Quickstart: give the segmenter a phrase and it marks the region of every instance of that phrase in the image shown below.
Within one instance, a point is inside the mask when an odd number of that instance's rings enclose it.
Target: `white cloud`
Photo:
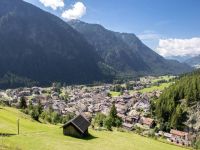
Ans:
[[[76,19],[80,19],[84,14],[85,16],[86,10],[86,6],[81,2],[76,2],[72,7],[72,8],[67,10],[62,13],[62,17],[65,19],[69,20]]]
[[[155,32],[150,30],[147,30],[142,33],[137,36],[142,40],[156,40],[157,38],[157,41],[160,37],[160,35]]]
[[[189,39],[161,39],[159,40],[159,44],[156,50],[159,54],[165,57],[176,56],[196,56],[200,54],[200,38],[198,37]]]
[[[64,5],[64,0],[38,0],[46,7],[50,7],[54,10],[57,10],[57,8],[63,8],[65,4]]]

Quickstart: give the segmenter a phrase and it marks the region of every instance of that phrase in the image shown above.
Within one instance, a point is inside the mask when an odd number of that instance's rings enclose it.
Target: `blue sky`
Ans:
[[[64,19],[61,16],[64,11],[71,9],[73,9],[73,5],[80,1],[84,5],[85,11],[79,19],[86,22],[93,23],[97,23],[102,25],[108,29],[116,31],[123,32],[135,33],[143,42],[163,56],[184,56],[188,55],[193,56],[200,54],[200,29],[199,31],[200,23],[200,0],[82,0],[78,1],[74,0],[64,0],[64,6],[57,7],[56,11],[50,6],[45,7],[44,3],[49,1],[53,1],[58,2],[63,0],[24,0],[31,3]]]

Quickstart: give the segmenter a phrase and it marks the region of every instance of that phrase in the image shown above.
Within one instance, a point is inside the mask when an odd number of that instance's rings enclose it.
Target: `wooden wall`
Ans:
[[[63,128],[63,134],[66,135],[75,137],[79,137],[79,138],[84,136],[71,124],[69,124],[69,125]]]

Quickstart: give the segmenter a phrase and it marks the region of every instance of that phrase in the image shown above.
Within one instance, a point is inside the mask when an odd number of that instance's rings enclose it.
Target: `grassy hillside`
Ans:
[[[115,132],[98,131],[90,130],[92,137],[85,139],[78,139],[70,137],[63,136],[60,126],[41,124],[31,120],[29,117],[23,114],[17,110],[12,108],[2,107],[4,108],[0,108],[0,135],[5,134],[9,136],[5,137],[0,136],[0,149],[4,149],[2,145],[7,145],[9,150],[11,149],[26,150],[58,150],[62,149],[79,150],[79,149],[84,150],[127,150],[131,149],[138,150],[185,150],[179,147],[163,143],[150,139],[146,138],[130,133],[125,133],[114,131]],[[20,117],[20,135],[15,135],[17,131],[16,120]]]

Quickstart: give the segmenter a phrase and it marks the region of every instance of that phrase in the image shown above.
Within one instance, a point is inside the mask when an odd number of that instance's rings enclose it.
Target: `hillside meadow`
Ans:
[[[186,150],[186,149],[176,146],[164,143],[151,139],[140,136],[133,133],[113,131],[114,132],[103,131],[99,131],[89,130],[91,136],[85,139],[80,139],[64,136],[63,137],[61,125],[55,125],[43,124],[36,122],[32,120],[27,116],[15,109],[6,107],[0,107],[0,149],[3,150],[61,150],[61,149],[80,150],[128,150],[132,149],[137,150]],[[18,117],[20,120],[20,133],[21,134],[17,135],[17,121]]]
[[[167,82],[169,83],[163,83],[157,86],[156,85],[154,86],[149,87],[141,89],[142,90],[138,90],[138,92],[145,93],[154,92],[152,91],[160,90],[161,91],[167,88],[171,85],[172,85],[172,82]],[[111,91],[110,93],[112,97],[115,97],[120,96],[120,92]],[[136,90],[131,90],[128,92],[132,93],[136,92]]]

